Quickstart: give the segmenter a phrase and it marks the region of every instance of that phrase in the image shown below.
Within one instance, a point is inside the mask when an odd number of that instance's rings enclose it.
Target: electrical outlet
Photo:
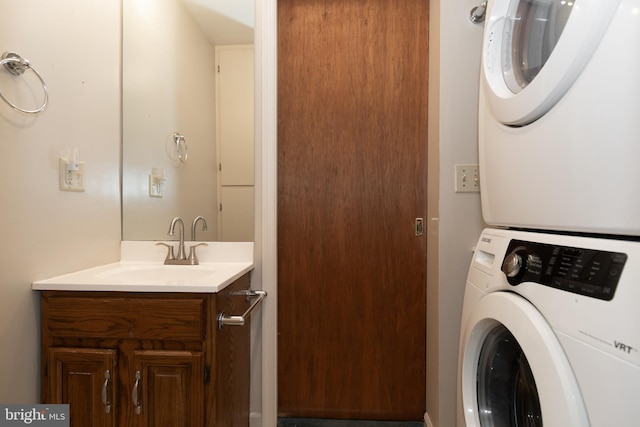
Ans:
[[[480,187],[479,164],[455,164],[455,192],[480,192]]]
[[[59,158],[59,189],[62,191],[85,192],[84,183],[84,162],[80,161],[76,163],[71,162],[63,158]]]
[[[153,175],[149,175],[149,197],[163,197],[163,181],[165,180],[160,180],[157,176]]]

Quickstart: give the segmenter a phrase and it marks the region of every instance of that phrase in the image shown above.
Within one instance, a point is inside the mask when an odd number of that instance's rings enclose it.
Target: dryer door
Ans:
[[[571,86],[593,53],[618,7],[621,0],[489,0],[483,42],[482,69],[482,82],[492,111],[496,119],[504,124],[521,126],[535,121],[552,108]]]
[[[467,427],[542,426],[587,427],[589,422],[581,395],[570,365],[553,331],[536,308],[523,298],[510,292],[495,292],[482,297],[472,311],[463,330],[462,367],[461,383],[463,409]]]

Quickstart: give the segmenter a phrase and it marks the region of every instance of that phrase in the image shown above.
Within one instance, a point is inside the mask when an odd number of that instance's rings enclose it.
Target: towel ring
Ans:
[[[176,149],[178,160],[182,163],[186,162],[188,154],[188,146],[186,140],[184,136],[178,133],[174,133],[173,136],[174,142],[176,146]]]
[[[44,92],[44,100],[42,104],[39,108],[33,110],[29,110],[18,107],[9,100],[0,92],[0,96],[8,105],[17,110],[29,114],[36,114],[42,112],[46,107],[48,100],[48,91],[45,83],[41,75],[33,68],[28,60],[13,52],[5,52],[2,56],[2,60],[0,60],[0,65],[3,65],[12,74],[16,76],[20,76],[29,68],[37,77],[41,82]]]
[[[472,8],[470,12],[470,15],[469,20],[473,23],[480,23],[484,22],[486,14],[487,5],[487,1],[483,0],[478,6]]]

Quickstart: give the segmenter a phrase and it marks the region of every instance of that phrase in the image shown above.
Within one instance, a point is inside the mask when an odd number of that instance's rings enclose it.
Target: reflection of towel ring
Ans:
[[[186,162],[188,154],[188,146],[186,140],[184,136],[178,133],[173,133],[173,137],[176,148],[177,156],[181,163]]]
[[[2,60],[0,61],[0,65],[2,65],[12,74],[18,76],[22,75],[28,68],[35,74],[42,84],[44,92],[44,100],[41,106],[34,110],[29,110],[23,109],[17,106],[10,101],[0,92],[0,97],[9,105],[13,108],[19,111],[30,114],[36,114],[42,112],[46,107],[48,99],[48,91],[45,82],[39,73],[31,66],[30,62],[14,52],[5,52],[2,56]]]

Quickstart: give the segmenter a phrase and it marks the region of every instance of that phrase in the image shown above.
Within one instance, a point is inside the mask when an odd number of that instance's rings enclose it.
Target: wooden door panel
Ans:
[[[278,245],[279,413],[284,416],[390,419],[422,419],[425,405],[425,325],[426,237],[414,235],[414,220],[426,216],[427,71],[427,2],[420,0],[279,0],[278,25]]]

